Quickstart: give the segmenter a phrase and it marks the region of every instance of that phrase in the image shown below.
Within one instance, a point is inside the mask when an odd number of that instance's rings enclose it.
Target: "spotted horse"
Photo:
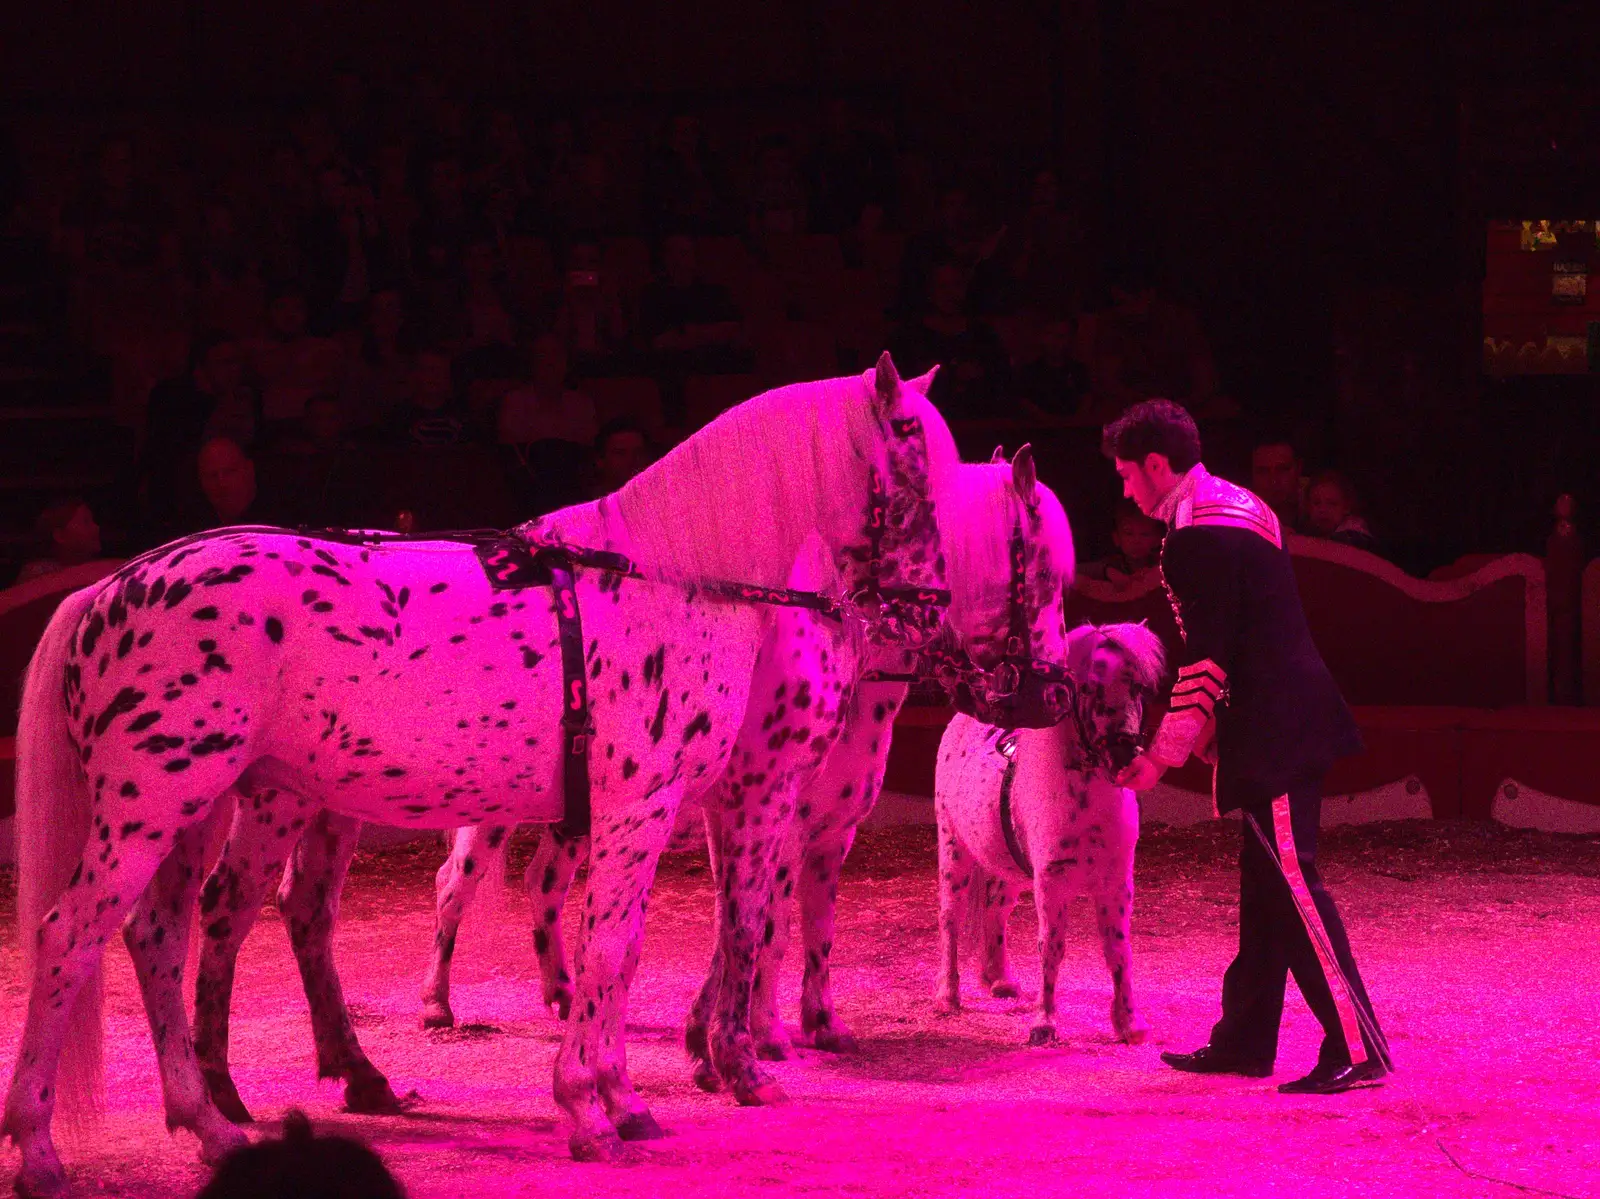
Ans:
[[[154,550],[61,604],[28,668],[18,731],[19,920],[31,978],[27,1015],[5,1107],[3,1130],[22,1150],[19,1193],[55,1197],[68,1190],[50,1130],[56,1107],[91,1097],[102,1026],[91,993],[106,940],[121,928],[136,967],[155,1042],[169,1126],[190,1129],[213,1162],[246,1138],[213,1104],[195,1054],[180,993],[189,919],[198,899],[202,825],[230,788],[250,799],[235,811],[228,840],[289,842],[316,806],[346,817],[422,829],[560,819],[562,752],[555,725],[565,699],[556,605],[572,598],[583,612],[592,719],[593,864],[574,976],[574,1005],[555,1064],[554,1097],[572,1121],[574,1157],[617,1157],[623,1138],[660,1132],[627,1076],[622,1023],[655,866],[684,794],[723,773],[744,715],[757,656],[776,608],[716,600],[698,582],[728,576],[729,546],[741,547],[734,577],[760,589],[790,585],[808,538],[817,537],[842,580],[843,616],[866,623],[865,636],[914,640],[938,627],[926,611],[882,598],[885,578],[928,587],[942,582],[938,529],[930,519],[930,446],[950,444],[939,414],[884,361],[863,376],[777,390],[731,410],[595,509],[618,512],[652,578],[579,568],[571,592],[494,590],[471,548],[449,542],[365,547],[278,530],[222,529]],[[244,910],[221,907],[236,892],[219,886],[206,921],[213,926]],[[911,495],[895,459],[908,456],[927,465]],[[688,508],[684,496],[741,495],[741,502]]]
[[[870,674],[905,672],[915,665],[899,650],[881,647],[855,659],[856,679],[842,701],[843,728],[836,744],[823,759],[792,759],[788,787],[796,818],[778,843],[738,819],[739,790],[747,786],[744,760],[760,756],[770,737],[769,712],[747,714],[729,771],[700,798],[706,812],[719,921],[725,926],[733,906],[749,900],[730,885],[755,854],[777,850],[768,923],[764,925],[752,990],[752,1033],[758,1058],[789,1057],[792,1041],[777,1013],[776,985],[794,893],[798,889],[807,921],[807,974],[802,1006],[802,1040],[819,1049],[837,1051],[853,1048],[853,1038],[834,1013],[828,969],[839,870],[861,821],[879,794],[895,716],[908,688],[904,682],[872,682]],[[1074,560],[1070,529],[1056,496],[1036,481],[1031,454],[1025,447],[1010,465],[963,465],[949,494],[940,496],[935,509],[951,572],[953,599],[947,635],[956,639],[967,660],[980,664],[972,706],[990,721],[1050,724],[1062,714],[1059,706],[1031,714],[1014,710],[982,680],[1008,657],[1014,620],[1035,657],[1064,661],[1062,578]],[[587,846],[549,831],[540,839],[524,879],[536,918],[534,939],[540,962],[545,1002],[564,1017],[572,999],[558,913]],[[424,984],[424,1022],[449,1009],[438,943],[451,944],[476,881],[500,867],[498,830],[459,829],[453,853],[438,874],[439,931],[434,964]],[[687,1038],[698,1085],[715,1090],[723,1079],[711,1033],[717,1003],[746,982],[728,970],[726,927],[690,1017]],[[772,693],[782,700],[786,683],[779,669]]]
[[[938,829],[940,961],[936,1005],[950,1015],[960,1010],[959,953],[963,923],[981,962],[981,982],[993,997],[1014,997],[1019,993],[1007,955],[1007,922],[1022,892],[1031,889],[1037,911],[1041,977],[1039,1008],[1028,1043],[1045,1046],[1056,1041],[1056,986],[1064,951],[1069,901],[1078,893],[1092,897],[1105,960],[1114,984],[1110,1022],[1119,1041],[1142,1044],[1150,1029],[1136,1009],[1132,991],[1130,925],[1139,808],[1134,793],[1113,781],[1139,745],[1145,704],[1156,693],[1165,667],[1162,642],[1143,624],[1082,625],[1069,635],[1069,661],[1080,690],[1070,718],[1051,729],[1004,731],[958,714],[945,731],[936,761],[935,806]]]

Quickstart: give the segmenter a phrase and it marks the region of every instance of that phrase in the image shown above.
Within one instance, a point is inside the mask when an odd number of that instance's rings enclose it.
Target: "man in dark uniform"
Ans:
[[[1242,811],[1240,948],[1223,981],[1222,1016],[1206,1045],[1192,1053],[1162,1053],[1163,1060],[1180,1071],[1267,1077],[1274,1068],[1287,976],[1290,972],[1326,1033],[1314,1071],[1279,1088],[1283,1093],[1334,1093],[1378,1082],[1390,1067],[1386,1046],[1361,982],[1338,911],[1321,882],[1313,860],[1320,821],[1322,777],[1333,761],[1362,747],[1354,721],[1311,639],[1277,517],[1262,499],[1205,471],[1197,427],[1184,408],[1163,399],[1136,404],[1104,431],[1103,450],[1113,459],[1127,497],[1168,528],[1161,552],[1161,572],[1184,642],[1169,712],[1152,742],[1118,777],[1121,784],[1143,792],[1194,753],[1213,765],[1217,813]]]

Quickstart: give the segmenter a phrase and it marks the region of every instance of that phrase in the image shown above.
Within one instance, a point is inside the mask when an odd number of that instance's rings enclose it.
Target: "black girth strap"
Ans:
[[[552,554],[545,557],[553,593],[563,671],[563,699],[562,708],[564,817],[557,827],[561,835],[568,838],[588,836],[592,819],[588,750],[594,730],[587,695],[587,673],[584,657],[582,625],[573,576],[569,565]]]
[[[1030,879],[1033,875],[1032,866],[1018,839],[1014,825],[1012,807],[1012,793],[1017,771],[1016,750],[1016,731],[1006,731],[996,740],[996,750],[1006,761],[1002,775],[999,802],[999,820],[1007,847],[1015,863]]]

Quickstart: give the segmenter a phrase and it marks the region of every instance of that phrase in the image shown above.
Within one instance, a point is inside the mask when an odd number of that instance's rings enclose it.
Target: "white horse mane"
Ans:
[[[727,411],[621,488],[599,501],[562,510],[544,519],[571,543],[604,544],[627,554],[650,576],[679,582],[721,577],[766,586],[785,586],[806,535],[819,531],[852,541],[858,524],[864,541],[867,516],[867,465],[884,466],[883,442],[890,436],[879,421],[870,369],[866,374],[792,385],[765,392]],[[948,425],[910,381],[902,383],[899,406],[905,415],[919,416],[927,443],[932,494],[938,496],[956,474],[957,454]],[[842,529],[832,515],[844,497],[860,508]]]
[[[968,628],[988,614],[1008,611],[1010,575],[1009,545],[1013,527],[1022,513],[1022,503],[1013,483],[1013,467],[1009,464],[962,464],[949,490],[938,494],[937,516],[952,592],[951,621],[956,628]],[[1049,548],[1054,569],[1060,573],[1063,592],[1072,583],[1075,560],[1070,524],[1056,495],[1044,484],[1035,484],[1040,530],[1032,543]]]
[[[1159,637],[1142,622],[1099,625],[1085,624],[1072,629],[1068,635],[1068,668],[1079,678],[1087,671],[1090,657],[1099,646],[1108,643],[1122,653],[1140,686],[1153,691],[1162,680],[1166,667],[1165,648]]]

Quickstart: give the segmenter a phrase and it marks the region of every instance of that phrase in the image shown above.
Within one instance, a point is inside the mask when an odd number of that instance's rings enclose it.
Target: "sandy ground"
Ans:
[[[339,1087],[314,1082],[309,1025],[279,920],[266,914],[240,965],[233,1056],[239,1089],[269,1132],[288,1106],[303,1105],[316,1125],[369,1139],[417,1197],[508,1195],[1009,1195],[1510,1195],[1524,1192],[1600,1196],[1600,842],[1461,825],[1415,823],[1332,831],[1322,857],[1401,1068],[1385,1087],[1329,1098],[1282,1098],[1268,1082],[1183,1076],[1159,1064],[1157,1050],[1199,1045],[1212,1022],[1235,919],[1236,826],[1145,830],[1134,939],[1137,995],[1156,1032],[1150,1045],[1127,1049],[1109,1036],[1109,985],[1085,905],[1063,973],[1060,1048],[1026,1049],[1029,1001],[980,998],[969,980],[966,1012],[952,1019],[932,1014],[935,909],[931,828],[869,831],[846,871],[836,958],[840,1008],[863,1042],[852,1059],[809,1052],[773,1067],[794,1101],[776,1109],[743,1109],[692,1089],[680,1043],[682,1019],[707,952],[708,877],[702,856],[665,859],[628,1024],[634,1081],[673,1136],[644,1146],[630,1166],[574,1165],[549,1087],[559,1027],[541,1008],[521,896],[469,918],[457,952],[454,1006],[462,1028],[425,1034],[418,1026],[416,991],[429,938],[437,847],[423,842],[362,856],[350,883],[338,951],[366,1047],[400,1092],[415,1089],[422,1103],[405,1118],[341,1115]],[[206,1178],[189,1135],[164,1133],[150,1042],[121,944],[110,957],[108,1114],[97,1136],[62,1146],[78,1194],[190,1195]],[[0,1028],[14,1046],[23,1002],[8,881],[0,923]],[[1313,1062],[1318,1029],[1292,988],[1276,1082],[1303,1072]],[[1031,910],[1025,902],[1012,927],[1025,992],[1038,986]]]

